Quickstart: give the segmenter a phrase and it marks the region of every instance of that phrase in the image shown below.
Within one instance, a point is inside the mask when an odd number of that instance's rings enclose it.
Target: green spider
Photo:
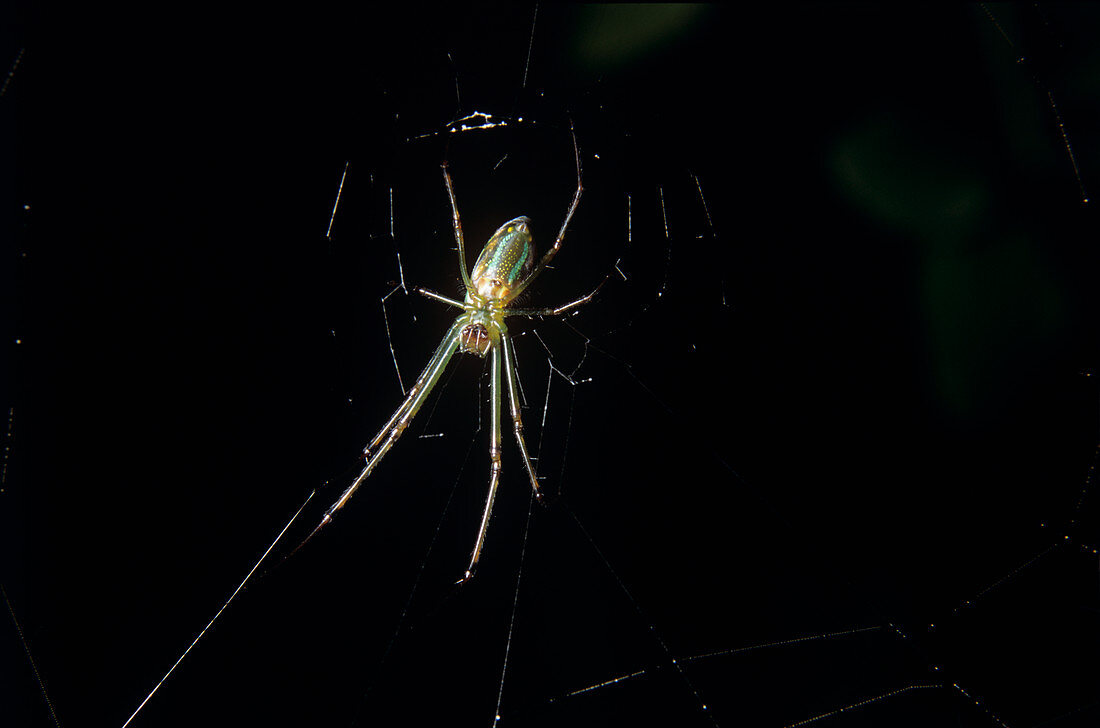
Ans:
[[[573,143],[577,174],[577,187],[561,228],[551,248],[535,264],[535,252],[528,217],[520,216],[506,222],[491,236],[475,262],[472,275],[467,270],[462,227],[447,162],[442,163],[445,187],[450,200],[460,268],[466,294],[462,302],[423,288],[417,289],[420,294],[462,310],[402,403],[364,450],[365,465],[359,474],[326,513],[313,533],[332,520],[333,515],[344,506],[402,434],[425,401],[456,352],[475,354],[483,358],[491,354],[490,377],[491,412],[489,452],[491,463],[488,495],[469,565],[459,584],[471,579],[481,554],[501,473],[501,374],[502,362],[508,386],[508,398],[516,438],[536,500],[542,497],[523,435],[516,371],[505,316],[541,317],[561,315],[585,303],[595,295],[603,284],[584,296],[557,308],[508,308],[509,303],[519,296],[546,267],[559,250],[582,193],[580,154],[574,134]]]

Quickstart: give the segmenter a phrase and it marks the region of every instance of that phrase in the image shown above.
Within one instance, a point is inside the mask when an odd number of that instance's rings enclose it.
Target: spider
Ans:
[[[581,162],[575,135],[571,129],[577,176],[577,186],[561,227],[552,245],[536,264],[529,217],[519,216],[501,225],[488,240],[478,257],[470,274],[467,269],[462,226],[447,161],[442,162],[444,182],[452,210],[454,232],[465,296],[462,302],[423,288],[416,289],[422,295],[462,310],[401,404],[364,450],[365,466],[343,493],[330,507],[313,533],[321,529],[349,500],[399,438],[425,401],[456,352],[490,357],[490,389],[491,409],[489,453],[491,464],[488,493],[470,562],[459,584],[472,578],[481,554],[502,470],[501,447],[501,368],[507,381],[509,406],[516,438],[535,498],[541,501],[542,496],[524,439],[514,358],[505,318],[509,316],[542,317],[561,315],[587,302],[598,292],[603,282],[587,295],[555,308],[508,308],[511,304],[547,266],[557,253],[582,195]]]

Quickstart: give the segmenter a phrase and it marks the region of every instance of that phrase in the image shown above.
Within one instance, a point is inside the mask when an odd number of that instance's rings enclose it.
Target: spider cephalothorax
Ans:
[[[529,457],[523,434],[514,356],[504,319],[508,316],[542,317],[560,315],[589,301],[600,288],[563,306],[547,309],[525,309],[508,307],[542,271],[558,252],[582,193],[580,153],[574,136],[573,142],[577,176],[577,187],[563,223],[552,245],[537,263],[529,219],[521,216],[506,222],[488,240],[475,262],[472,275],[467,270],[462,227],[447,162],[442,165],[445,185],[451,205],[461,274],[465,292],[464,302],[421,288],[418,293],[462,310],[402,403],[364,451],[366,462],[361,472],[327,512],[314,533],[331,520],[334,513],[344,505],[389,450],[421,407],[455,353],[462,352],[490,358],[490,388],[491,410],[489,454],[491,462],[489,490],[476,542],[463,581],[471,578],[481,553],[502,468],[501,445],[502,369],[507,382],[508,402],[518,446],[536,499],[541,497],[537,478]]]

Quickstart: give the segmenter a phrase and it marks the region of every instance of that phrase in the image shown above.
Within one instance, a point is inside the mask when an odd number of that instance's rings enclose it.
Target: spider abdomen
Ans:
[[[486,301],[506,303],[511,299],[516,285],[529,275],[534,266],[535,260],[533,238],[530,232],[528,217],[521,216],[507,222],[497,229],[483,248],[474,265],[472,276],[472,283],[476,293]]]

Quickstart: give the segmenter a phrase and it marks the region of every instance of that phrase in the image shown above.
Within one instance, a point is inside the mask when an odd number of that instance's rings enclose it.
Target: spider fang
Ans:
[[[475,354],[484,359],[489,350],[491,341],[489,334],[485,326],[480,323],[474,323],[466,326],[462,329],[461,336],[461,348],[463,352]]]

